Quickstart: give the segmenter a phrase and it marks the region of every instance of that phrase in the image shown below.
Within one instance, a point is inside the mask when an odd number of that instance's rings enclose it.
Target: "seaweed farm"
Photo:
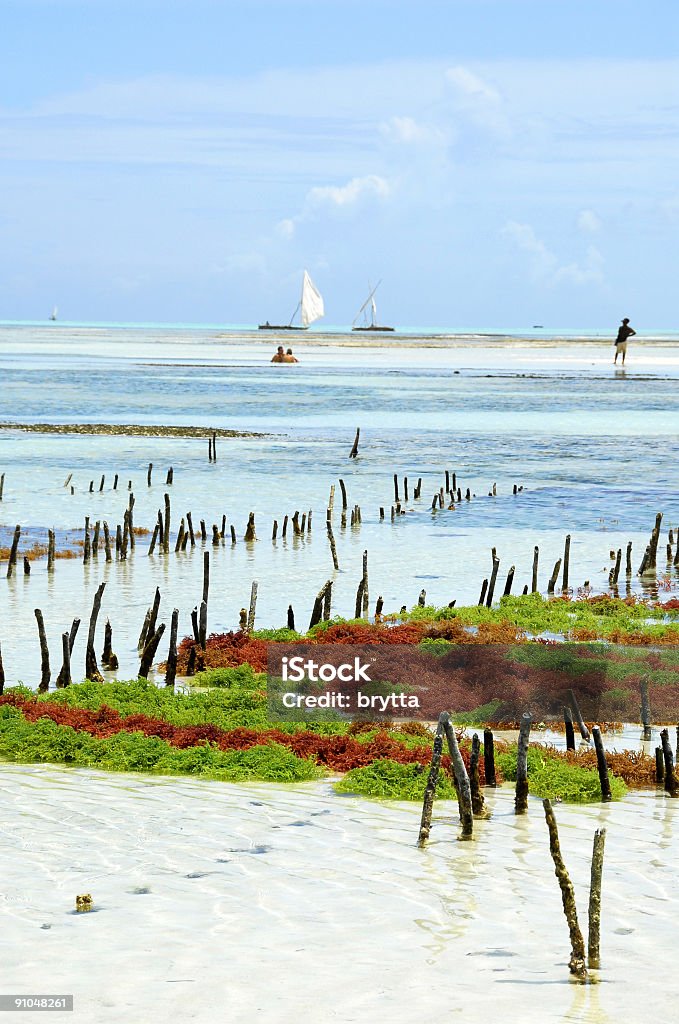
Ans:
[[[396,339],[392,350],[335,336],[297,341],[298,366],[270,366],[272,342],[243,332],[4,326],[0,330],[0,748],[5,789],[3,852],[12,859],[3,892],[14,984],[28,988],[37,970],[47,991],[74,991],[87,1020],[224,1019],[267,1013],[274,1019],[366,1020],[378,1015],[406,1024],[441,1008],[450,984],[482,1014],[522,1005],[527,1020],[601,1022],[664,1009],[658,980],[669,974],[677,890],[672,851],[677,839],[679,716],[679,498],[676,487],[677,356],[663,341],[639,343],[626,370],[609,365],[609,346],[588,340]],[[354,683],[336,684],[347,658],[371,669],[358,705]],[[299,684],[287,681],[296,658],[308,666]]]

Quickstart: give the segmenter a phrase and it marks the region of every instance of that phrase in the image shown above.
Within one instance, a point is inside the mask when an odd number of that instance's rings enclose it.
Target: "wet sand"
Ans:
[[[311,1020],[339,1024],[384,1020],[404,1024],[442,1017],[462,1020],[474,1016],[548,1024],[662,1018],[676,995],[674,941],[679,881],[672,856],[679,804],[660,793],[632,793],[622,803],[577,807],[556,805],[563,854],[575,886],[581,925],[585,929],[592,836],[596,827],[607,827],[603,891],[601,984],[582,988],[568,980],[569,941],[540,801],[531,798],[528,816],[515,818],[511,786],[487,795],[493,818],[477,824],[473,843],[458,843],[450,802],[436,804],[431,841],[423,852],[415,847],[421,809],[415,804],[386,804],[333,794],[330,781],[287,787],[255,784],[246,787],[186,779],[117,775],[55,767],[5,765],[2,833],[5,976],[12,991],[73,992],[76,1019],[96,1024],[167,1021],[244,1022],[262,1018],[285,1024]],[[75,895],[92,892],[96,913],[74,914]]]

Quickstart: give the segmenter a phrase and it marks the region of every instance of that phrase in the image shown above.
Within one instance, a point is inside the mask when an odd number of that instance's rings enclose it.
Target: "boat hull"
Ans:
[[[258,330],[285,331],[303,331],[309,329],[303,326],[285,325],[275,325],[266,323],[258,325]]]
[[[395,328],[387,326],[372,325],[366,326],[353,327],[351,331],[358,332],[394,332]]]

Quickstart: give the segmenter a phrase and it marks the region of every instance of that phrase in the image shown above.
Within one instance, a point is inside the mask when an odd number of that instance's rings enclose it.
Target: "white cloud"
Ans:
[[[599,231],[602,225],[600,220],[594,212],[586,208],[579,213],[577,221],[578,228],[585,233],[591,233],[593,234]]]
[[[499,103],[501,94],[477,75],[461,65],[448,69],[445,73],[446,81],[452,85],[461,93],[466,96],[492,103]]]
[[[529,224],[510,221],[502,228],[502,233],[512,241],[518,250],[529,254],[529,267],[532,278],[537,282],[548,285],[557,285],[563,283],[569,283],[577,285],[598,284],[603,283],[603,269],[604,259],[598,249],[589,245],[582,260],[562,263],[554,252],[537,236],[533,227]]]
[[[289,239],[292,238],[295,232],[295,224],[294,220],[290,218],[286,218],[279,222],[276,227],[278,234],[285,239]]]
[[[395,116],[379,124],[379,132],[386,141],[411,145],[417,145],[438,144],[446,141],[446,132],[437,124],[419,122],[408,116]]]
[[[306,204],[307,208],[315,208],[325,206],[344,208],[350,208],[364,199],[373,197],[382,200],[387,199],[392,191],[390,184],[387,180],[377,175],[369,175],[364,177],[354,178],[342,186],[324,186],[312,188],[307,195]]]

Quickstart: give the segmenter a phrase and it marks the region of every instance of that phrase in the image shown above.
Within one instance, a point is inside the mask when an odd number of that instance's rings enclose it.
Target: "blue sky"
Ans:
[[[403,327],[608,327],[627,314],[639,329],[675,328],[679,219],[679,11],[675,0],[447,0],[440,2],[393,0],[162,0],[0,0],[3,51],[0,90],[0,319],[40,319],[57,303],[64,319],[245,323],[291,316],[305,266],[325,296],[327,324],[350,324],[372,281],[383,280],[377,297],[381,320]]]

